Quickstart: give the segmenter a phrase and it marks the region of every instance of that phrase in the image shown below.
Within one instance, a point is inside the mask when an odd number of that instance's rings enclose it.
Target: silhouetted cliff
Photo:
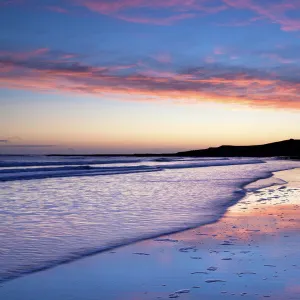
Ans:
[[[201,150],[195,150],[175,153],[177,154],[175,155],[184,156],[213,157],[235,157],[239,156],[244,157],[266,157],[279,156],[298,157],[299,159],[300,153],[300,140],[289,139],[291,140],[288,140],[266,144],[261,145],[245,146],[226,146],[228,145],[218,147],[205,149]]]

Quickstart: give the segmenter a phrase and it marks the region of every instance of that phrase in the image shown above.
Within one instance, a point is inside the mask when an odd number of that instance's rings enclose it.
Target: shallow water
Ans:
[[[256,159],[211,159],[199,160],[185,159],[166,161],[148,158],[146,161],[132,162],[109,161],[117,174],[127,164],[134,167],[138,172],[132,170],[131,174],[100,175],[90,174],[75,176],[72,172],[56,178],[52,178],[25,180],[13,180],[1,182],[0,207],[1,226],[0,231],[0,279],[5,280],[101,251],[111,247],[162,234],[176,231],[215,221],[224,213],[228,206],[242,198],[245,192],[243,186],[258,179],[270,176],[270,172],[300,166],[300,162],[271,160],[264,163]],[[45,167],[50,159],[30,158],[30,163],[14,159],[13,163],[2,163],[4,176],[6,168],[27,167]],[[99,169],[105,169],[109,163],[92,160],[92,164],[97,164]],[[142,166],[153,168],[152,172],[139,172]],[[71,160],[74,165],[80,165],[84,158]],[[70,167],[70,160],[65,158],[60,160],[66,162],[66,166]],[[262,185],[251,185],[252,190]],[[271,180],[268,185],[277,183]],[[89,158],[84,164],[91,163]],[[51,159],[51,166],[56,163]]]
[[[279,172],[274,175],[290,183],[266,188],[251,192],[229,210],[219,222],[174,234],[148,240],[122,247],[67,264],[58,266],[49,270],[4,283],[0,289],[0,298],[7,300],[50,300],[54,299],[61,300],[71,299],[76,300],[121,300],[186,299],[192,300],[205,299],[219,300],[240,298],[252,300],[273,299],[279,300],[288,299],[293,300],[300,299],[299,279],[299,239],[300,169],[291,171]]]

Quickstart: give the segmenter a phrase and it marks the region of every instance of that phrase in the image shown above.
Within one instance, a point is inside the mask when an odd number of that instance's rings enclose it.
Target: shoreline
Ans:
[[[237,249],[247,248],[252,249],[241,256],[249,254],[252,261],[255,252],[256,246],[239,245],[237,241],[241,242],[239,234],[243,224],[233,225],[228,234],[228,220],[237,222],[238,218],[244,218],[244,212],[265,210],[264,206],[267,202],[269,211],[278,206],[283,209],[284,205],[290,202],[289,206],[296,205],[285,190],[292,184],[288,180],[288,183],[265,188],[252,192],[248,192],[246,196],[230,207],[220,220],[215,223],[198,227],[180,232],[149,239],[87,257],[37,273],[30,274],[1,284],[0,295],[4,294],[6,300],[25,299],[20,296],[29,289],[37,295],[26,296],[26,299],[39,299],[37,294],[46,292],[50,294],[48,299],[68,299],[61,296],[63,294],[73,295],[71,299],[99,299],[100,294],[106,295],[103,299],[109,300],[114,299],[167,299],[171,298],[190,299],[204,295],[210,299],[216,299],[232,297],[225,289],[232,276],[220,270],[225,265],[238,267],[235,261],[237,251],[234,256],[231,248]],[[260,229],[249,227],[246,232],[252,239],[251,245],[258,235],[267,241],[270,236],[262,232],[262,228],[273,226],[265,213],[260,217],[263,221]],[[258,284],[253,277],[266,267],[262,265],[246,271],[241,269],[240,273],[241,277],[235,273],[232,280],[239,286],[239,278],[246,278]],[[252,295],[244,285],[244,291],[239,292],[248,299],[262,299],[258,297],[277,299],[270,291],[264,295]],[[213,254],[218,258],[221,252],[224,257],[218,262],[200,269],[194,268],[193,266],[210,260]],[[137,270],[138,276],[133,283],[129,280],[127,272],[129,267]],[[170,271],[177,268],[189,271],[183,277],[178,273],[181,285],[173,278],[177,272]],[[170,256],[177,259],[167,267],[157,262],[165,261],[164,255]],[[297,248],[300,244],[299,229],[297,226],[292,236]],[[275,195],[269,202],[261,195],[262,190]],[[288,174],[300,174],[300,169],[277,172]],[[259,202],[254,202],[254,208],[248,202],[249,197],[258,197]],[[155,274],[165,274],[160,287]],[[78,283],[78,287],[73,290],[69,288],[73,278]],[[210,293],[204,285],[218,289],[218,294]],[[142,276],[147,277],[149,283],[140,285]],[[133,297],[123,283],[135,290]],[[276,269],[273,263],[268,263],[269,270]],[[99,278],[107,284],[101,285],[101,280],[95,287],[95,283]],[[271,285],[262,277],[263,286]],[[287,198],[282,204],[277,201],[283,197]],[[281,227],[277,225],[279,229],[274,229],[272,234],[276,234]],[[218,239],[219,235],[223,235],[222,244]],[[195,282],[196,277],[201,282],[201,286]],[[279,249],[283,247],[286,251],[286,246],[279,244]],[[81,294],[88,288],[91,292]],[[288,188],[291,194],[294,188]],[[246,220],[252,217],[246,214]],[[151,270],[155,264],[155,273]],[[113,291],[118,290],[123,296]],[[293,292],[298,298],[300,294]],[[299,299],[287,297],[283,299]],[[286,280],[293,277],[285,276]],[[227,253],[230,253],[229,257],[225,257]],[[275,192],[282,193],[277,196]],[[293,220],[298,220],[296,215]],[[145,276],[150,271],[150,276]],[[59,277],[61,282],[56,282]],[[224,288],[220,292],[218,288]],[[124,297],[124,293],[130,295]],[[82,298],[84,294],[87,298]]]
[[[22,271],[21,273],[12,275],[7,277],[1,278],[0,285],[29,275],[49,270],[53,268],[59,267],[61,265],[69,264],[77,261],[78,260],[84,259],[120,248],[129,246],[138,243],[149,240],[156,239],[162,236],[178,234],[204,226],[214,224],[220,221],[226,214],[229,209],[233,206],[238,204],[243,198],[247,196],[247,193],[263,188],[271,187],[280,184],[274,180],[270,183],[265,182],[269,179],[276,178],[275,175],[278,172],[287,171],[296,169],[300,169],[300,168],[295,167],[277,171],[266,171],[265,176],[257,178],[248,182],[241,184],[235,194],[234,198],[232,197],[228,202],[226,206],[222,206],[222,211],[211,220],[209,221],[203,221],[189,227],[181,228],[173,230],[167,232],[159,233],[148,236],[143,236],[139,238],[135,239],[129,239],[127,242],[125,238],[122,242],[108,246],[102,249],[98,249],[87,251],[86,253],[66,258],[59,261],[49,262],[45,265],[38,268],[26,271]],[[257,186],[258,182],[262,182],[262,184]],[[254,188],[249,189],[253,184]]]

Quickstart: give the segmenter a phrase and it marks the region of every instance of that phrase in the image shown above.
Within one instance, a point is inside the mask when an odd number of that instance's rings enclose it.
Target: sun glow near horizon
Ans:
[[[172,101],[155,103],[149,102],[136,103],[136,101],[128,102],[101,99],[94,97],[37,94],[27,93],[27,97],[23,96],[21,102],[18,98],[14,101],[7,101],[3,107],[1,118],[4,130],[1,135],[11,137],[7,143],[2,143],[1,153],[12,153],[108,153],[172,152],[176,151],[203,148],[225,144],[242,145],[264,143],[299,137],[299,116],[297,111],[288,111],[275,109],[255,108],[234,104],[219,104],[214,102],[187,104],[173,103]],[[40,97],[47,98],[47,101],[39,101]]]
[[[183,1],[83,0],[75,2],[57,0],[55,6],[47,0],[42,3],[36,0],[24,1],[7,1],[1,4],[0,18],[4,26],[0,26],[1,45],[0,50],[0,153],[110,153],[165,152],[203,148],[225,144],[243,145],[264,143],[293,138],[300,138],[300,76],[299,3],[295,0],[257,1],[224,0],[206,1],[201,0]]]

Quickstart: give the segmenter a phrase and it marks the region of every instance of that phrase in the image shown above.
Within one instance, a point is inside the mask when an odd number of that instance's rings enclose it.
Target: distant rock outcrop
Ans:
[[[194,150],[176,153],[176,155],[181,156],[186,156],[209,157],[265,157],[282,156],[300,158],[300,140],[289,139],[291,140],[288,140],[266,144],[261,145],[243,146],[228,146],[226,145],[218,147],[205,149],[201,150]]]

